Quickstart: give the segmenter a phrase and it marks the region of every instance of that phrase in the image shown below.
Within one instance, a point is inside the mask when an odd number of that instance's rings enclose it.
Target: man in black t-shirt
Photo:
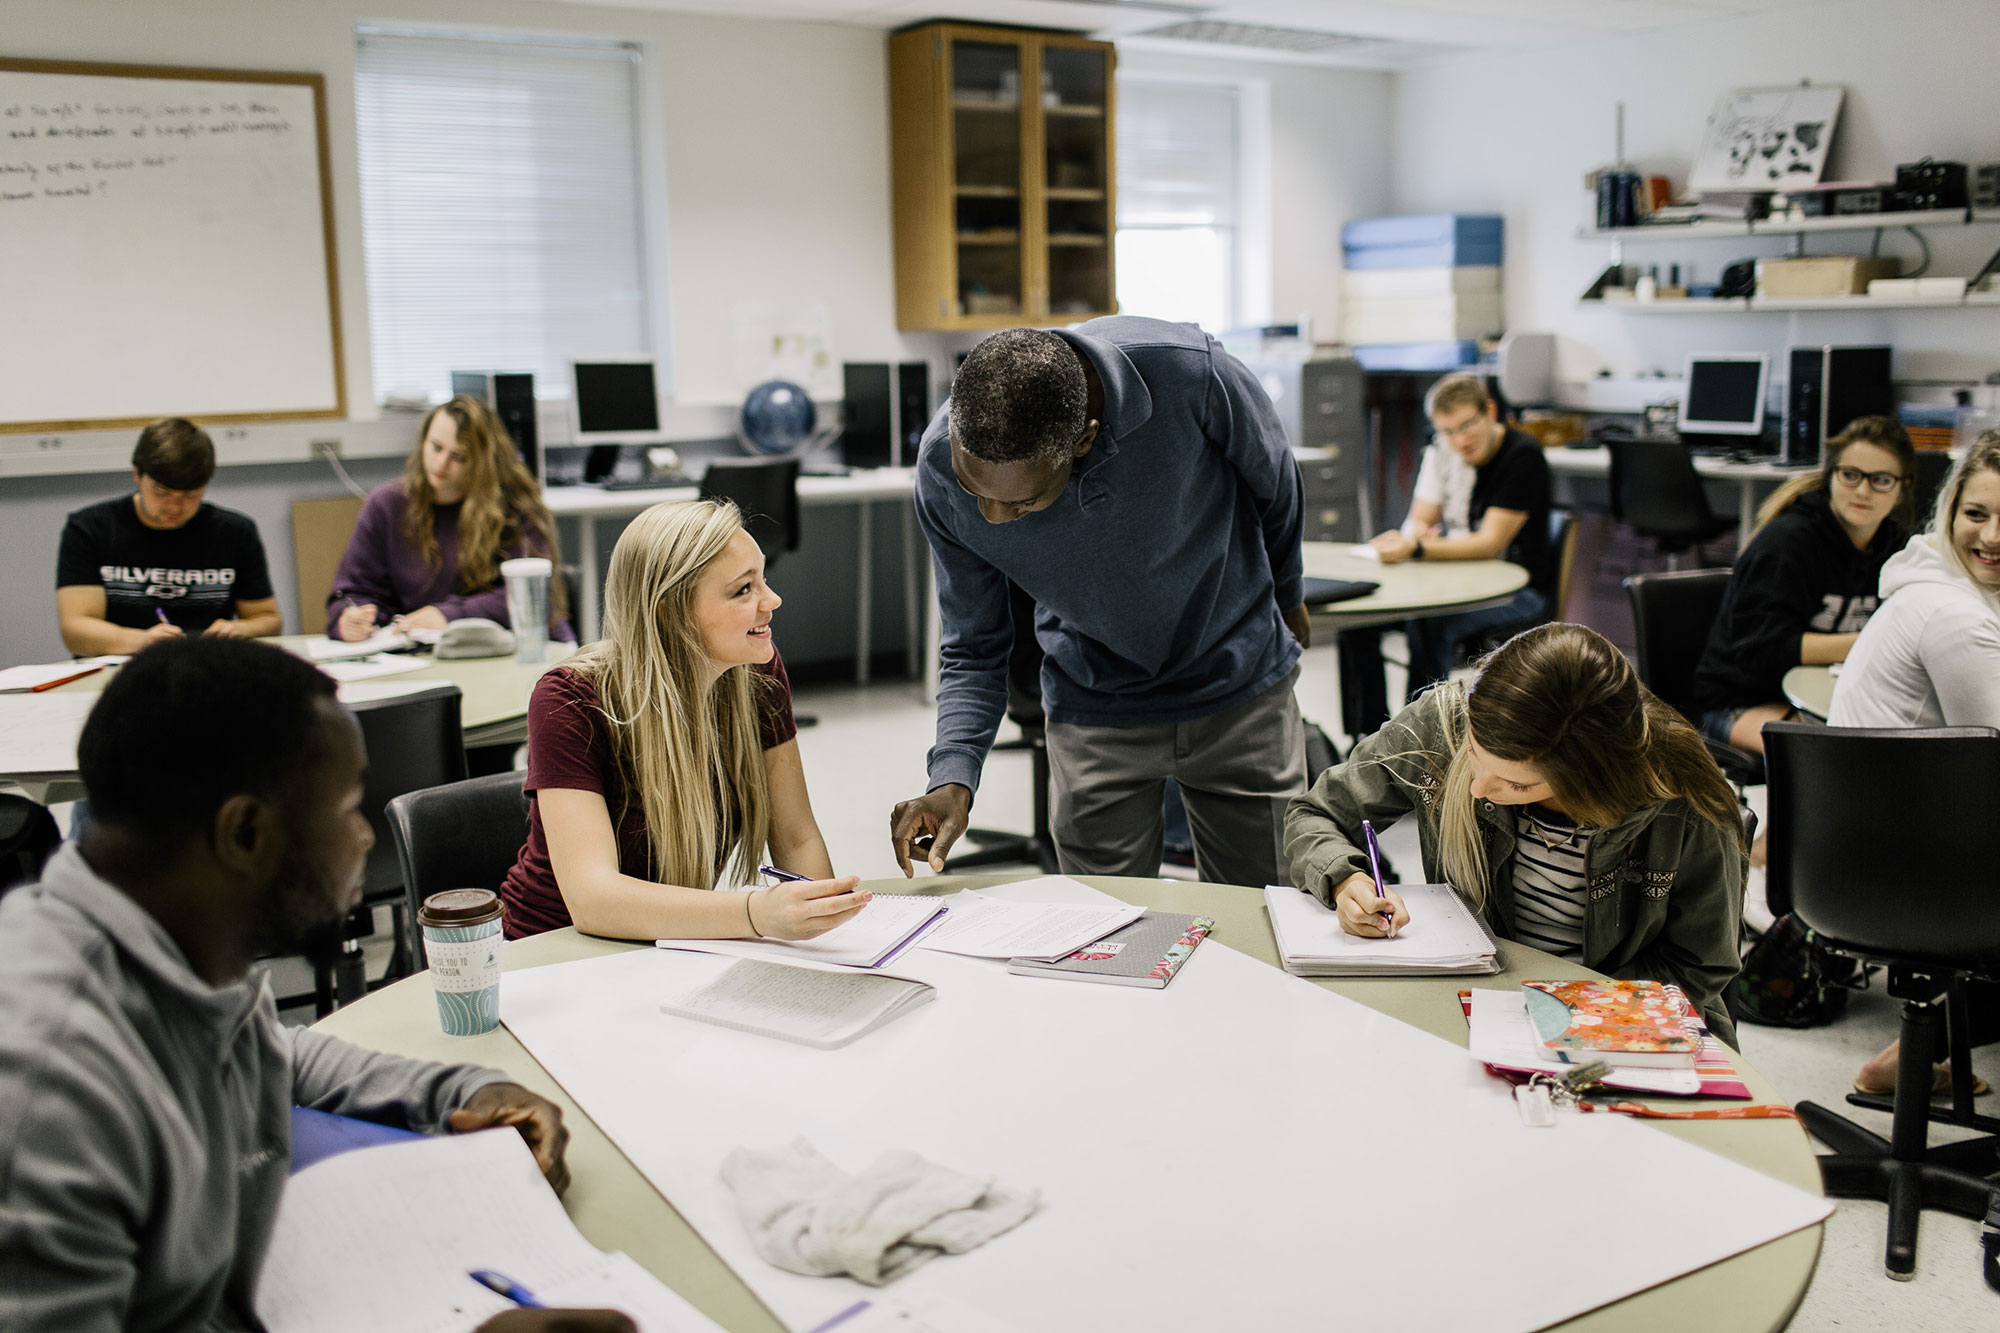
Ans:
[[[1437,501],[1417,500],[1403,528],[1378,535],[1370,542],[1385,564],[1410,559],[1446,560],[1505,559],[1528,570],[1529,584],[1500,605],[1479,610],[1410,620],[1405,627],[1410,657],[1407,698],[1448,677],[1457,645],[1491,628],[1536,620],[1547,611],[1552,569],[1548,540],[1550,474],[1542,446],[1534,438],[1500,423],[1497,406],[1476,374],[1454,374],[1438,381],[1426,395],[1426,408],[1439,442],[1474,472],[1467,514],[1468,531],[1448,534],[1440,526],[1442,515]],[[1372,733],[1389,719],[1377,630],[1343,631],[1338,638],[1346,731],[1356,736]]]
[[[263,547],[253,520],[239,513],[203,503],[203,494],[215,470],[215,450],[207,433],[182,418],[154,422],[142,431],[132,459],[137,491],[69,514],[60,542],[56,578],[60,628],[66,646],[76,655],[130,654],[158,640],[192,633],[233,637],[257,637],[281,633],[282,621],[270,581]]]

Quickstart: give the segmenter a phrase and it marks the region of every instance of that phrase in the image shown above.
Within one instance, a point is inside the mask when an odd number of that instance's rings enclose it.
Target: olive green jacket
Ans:
[[[1638,811],[1611,827],[1595,831],[1587,843],[1583,963],[1613,977],[1650,979],[1677,984],[1699,1008],[1714,1034],[1734,1046],[1736,1031],[1721,996],[1740,970],[1738,946],[1746,861],[1739,836],[1707,820],[1682,799]],[[1288,807],[1284,836],[1294,884],[1328,903],[1344,879],[1369,869],[1360,826],[1364,818],[1384,828],[1413,810],[1417,812],[1426,882],[1442,882],[1437,804],[1454,734],[1464,731],[1464,687],[1446,683],[1430,691],[1357,746],[1346,762],[1329,769]],[[1482,896],[1485,922],[1498,937],[1513,938],[1515,811],[1480,799],[1477,812],[1491,876]]]

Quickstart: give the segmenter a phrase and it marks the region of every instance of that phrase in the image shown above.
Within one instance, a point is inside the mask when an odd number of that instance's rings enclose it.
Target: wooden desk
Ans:
[[[936,637],[930,637],[931,619],[923,613],[923,583],[928,563],[915,548],[914,468],[857,469],[845,476],[800,476],[796,487],[800,506],[854,504],[858,511],[856,645],[856,682],[866,684],[870,675],[872,543],[872,503],[881,500],[901,500],[900,519],[905,572],[905,618],[910,674],[918,675],[921,662],[935,658]],[[611,491],[595,485],[550,486],[543,495],[553,515],[577,519],[580,536],[577,555],[582,570],[577,624],[581,642],[590,643],[600,637],[602,600],[597,520],[610,517],[630,518],[657,503],[699,499],[697,485]]]
[[[1800,712],[1820,721],[1828,720],[1836,680],[1829,666],[1797,666],[1788,671],[1782,679],[1782,687],[1786,700]]]
[[[563,1107],[572,1135],[568,1154],[574,1180],[563,1202],[581,1231],[601,1249],[623,1249],[733,1333],[777,1333],[782,1327],[678,1213],[644,1178],[505,1028],[472,1039],[442,1036],[428,979],[421,973],[336,1012],[317,1027],[369,1047],[432,1059],[475,1062],[499,1067]],[[1783,1328],[1802,1296],[1817,1260],[1821,1229],[1815,1225],[1558,1326],[1593,1333],[1642,1329],[1774,1330]],[[1532,976],[1583,975],[1585,970],[1520,945],[1507,944],[1508,971],[1498,977],[1322,980],[1316,983],[1463,1047],[1467,1032],[1455,994],[1463,984],[1503,987]],[[1275,967],[1277,959],[1260,891],[1248,888],[1145,879],[1095,878],[1085,881],[1104,891],[1161,910],[1214,916],[1217,940]],[[1662,1124],[1657,1128],[1815,1194],[1821,1189],[1809,1142],[1789,1121]],[[646,947],[585,937],[565,930],[507,944],[503,963],[511,970]],[[941,892],[1032,877],[1026,873],[873,881],[866,887],[893,892]],[[1491,1199],[1480,1216],[1438,1217],[1439,1227],[1506,1225],[1506,1199]],[[1757,1100],[1778,1100],[1773,1087],[1739,1058],[1738,1066]],[[1226,1255],[1218,1268],[1192,1280],[1229,1282]],[[1169,1182],[1156,1204],[1167,1206],[1173,1195]],[[1242,1132],[1246,1127],[1218,1126],[1217,1133]]]
[[[1739,551],[1746,545],[1755,523],[1755,512],[1758,496],[1762,490],[1813,470],[1812,466],[1798,467],[1769,462],[1735,462],[1720,457],[1697,455],[1692,459],[1696,472],[1706,480],[1735,482],[1738,490]],[[1564,447],[1546,450],[1547,461],[1552,474],[1608,478],[1610,471],[1610,452],[1605,447],[1575,448]]]
[[[1482,609],[1503,603],[1530,581],[1525,568],[1502,560],[1433,561],[1415,560],[1387,563],[1352,555],[1350,543],[1306,542],[1302,544],[1305,576],[1378,583],[1379,589],[1368,596],[1311,608],[1315,625],[1334,630],[1364,628],[1418,618]]]
[[[530,692],[542,674],[573,651],[569,645],[551,642],[548,662],[537,665],[518,664],[512,657],[431,661],[423,669],[355,683],[364,688],[382,685],[456,684],[461,690],[461,721],[466,746],[521,744],[526,738],[525,714]],[[84,719],[79,711],[72,719],[76,696],[93,696],[104,689],[116,670],[115,666],[40,694],[0,696],[0,718],[13,709],[25,715],[43,701],[57,701],[40,711],[59,717],[67,732],[67,747],[54,735],[44,735],[32,754],[16,749],[0,738],[0,781],[17,783],[33,799],[44,804],[80,799],[84,793],[75,771],[75,740]],[[300,646],[320,636],[298,635],[265,640],[280,646]]]

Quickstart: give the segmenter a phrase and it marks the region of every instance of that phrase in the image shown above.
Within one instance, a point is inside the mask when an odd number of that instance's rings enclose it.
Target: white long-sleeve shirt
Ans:
[[[1881,605],[1866,624],[1837,678],[1829,722],[1833,726],[1870,727],[2000,726],[2000,597],[1973,581],[1954,556],[1940,549],[1930,534],[1918,534],[1884,565],[1880,583]]]

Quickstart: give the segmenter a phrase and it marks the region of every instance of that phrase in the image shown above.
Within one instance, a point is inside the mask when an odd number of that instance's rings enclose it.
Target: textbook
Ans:
[[[1289,886],[1267,886],[1264,893],[1276,943],[1285,971],[1300,976],[1326,976],[1491,974],[1501,970],[1498,946],[1472,909],[1449,885],[1400,884],[1392,886],[1402,897],[1412,919],[1393,939],[1351,935],[1342,928],[1336,912],[1308,893]]]
[[[516,1307],[469,1277],[474,1268],[501,1272],[550,1306],[622,1309],[643,1333],[719,1333],[720,1327],[622,1253],[600,1252],[576,1230],[517,1131],[506,1127],[483,1132],[429,1136],[341,1153],[298,1170],[285,1186],[254,1298],[256,1314],[271,1333],[471,1333],[487,1320]]]
[[[1536,1072],[1561,1073],[1573,1067],[1536,1045],[1532,1028],[1526,1017],[1525,992],[1514,990],[1461,990],[1457,993],[1469,1024],[1471,1053],[1492,1072],[1517,1082]],[[1691,1088],[1685,1070],[1629,1067],[1616,1070],[1604,1080],[1606,1086],[1667,1094],[1750,1100],[1752,1091],[1734,1066],[1735,1053],[1712,1034],[1698,1012],[1677,985],[1667,984],[1666,989],[1679,1006],[1684,1021],[1699,1042]]]
[[[1682,1017],[1680,1002],[1657,981],[1609,980],[1523,981],[1528,1014],[1540,1045],[1573,1064],[1599,1059],[1621,1066],[1694,1069],[1698,1042]]]
[[[803,966],[744,958],[659,1002],[662,1013],[825,1049],[839,1048],[934,998],[935,988],[913,978],[827,965]]]
[[[1149,912],[1102,939],[1055,961],[1018,957],[1009,961],[1008,971],[1016,975],[1050,977],[1158,989],[1170,983],[1193,952],[1213,928],[1213,919],[1189,914]]]

